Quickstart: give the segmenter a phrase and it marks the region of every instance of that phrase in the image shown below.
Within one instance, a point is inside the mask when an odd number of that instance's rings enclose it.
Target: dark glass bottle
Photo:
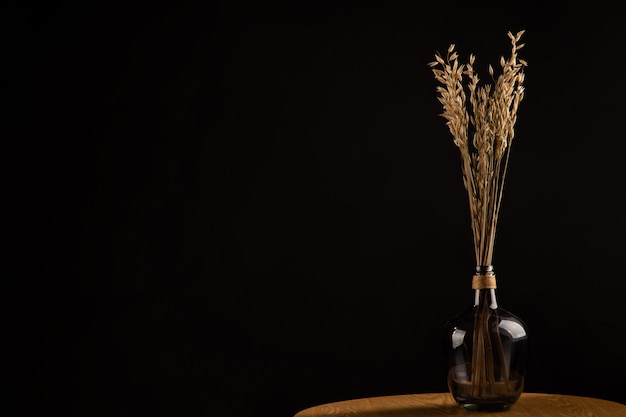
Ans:
[[[499,307],[496,296],[495,279],[492,267],[478,267],[475,279],[475,298],[474,307],[446,322],[444,334],[444,348],[447,359],[447,378],[449,390],[458,404],[469,410],[507,410],[517,401],[523,390],[528,354],[528,336],[527,327],[519,317]],[[484,282],[485,277],[492,278],[493,288],[477,288],[476,282]]]

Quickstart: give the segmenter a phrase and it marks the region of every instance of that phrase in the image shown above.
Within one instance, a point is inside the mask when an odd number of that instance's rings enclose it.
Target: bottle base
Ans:
[[[479,398],[463,395],[456,394],[458,395],[453,395],[454,400],[465,409],[471,411],[505,411],[510,409],[519,398],[519,394],[515,395],[487,396],[488,397]]]
[[[457,379],[449,375],[448,384],[450,392],[457,403],[467,410],[474,411],[504,411],[510,409],[514,403],[518,400],[523,390],[524,382],[524,377],[510,379],[506,382],[502,381],[495,381],[489,384],[486,383],[478,387],[474,387],[470,381]]]

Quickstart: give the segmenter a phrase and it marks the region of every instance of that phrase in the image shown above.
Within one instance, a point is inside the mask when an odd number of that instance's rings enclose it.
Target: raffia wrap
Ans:
[[[496,281],[496,277],[494,273],[490,275],[474,275],[472,282],[472,289],[478,290],[483,289],[493,289],[497,288]]]

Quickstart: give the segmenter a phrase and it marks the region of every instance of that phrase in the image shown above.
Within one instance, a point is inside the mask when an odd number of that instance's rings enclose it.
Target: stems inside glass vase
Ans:
[[[487,289],[478,290],[478,302],[475,307],[473,345],[471,368],[471,397],[489,399],[490,397],[503,395],[508,396],[512,394],[504,350],[500,337],[498,325],[500,321],[497,308],[490,308],[492,302],[491,298],[495,296],[495,292]]]

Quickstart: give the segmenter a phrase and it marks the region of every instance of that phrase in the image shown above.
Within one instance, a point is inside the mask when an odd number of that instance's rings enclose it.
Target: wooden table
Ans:
[[[523,393],[518,401],[508,411],[492,412],[468,411],[457,404],[449,393],[432,393],[430,394],[417,394],[385,396],[350,400],[325,404],[309,408],[299,412],[293,417],[429,417],[452,416],[479,417],[594,417],[626,417],[626,406],[615,402],[594,398],[564,395],[533,393]]]

